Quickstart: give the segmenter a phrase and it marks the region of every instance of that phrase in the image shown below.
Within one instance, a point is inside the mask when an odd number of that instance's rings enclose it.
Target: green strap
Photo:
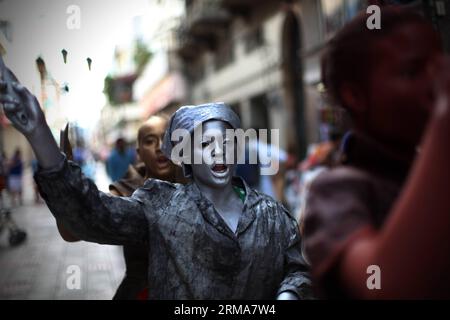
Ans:
[[[245,202],[246,192],[245,194],[245,189],[242,188],[237,186],[233,186],[233,188],[236,193],[239,197],[242,202],[244,203]]]

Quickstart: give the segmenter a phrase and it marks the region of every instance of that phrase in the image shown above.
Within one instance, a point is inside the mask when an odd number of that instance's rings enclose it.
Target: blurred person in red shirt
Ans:
[[[444,57],[439,37],[429,22],[414,11],[392,7],[383,7],[381,11],[381,29],[369,30],[366,26],[367,15],[362,13],[341,29],[328,44],[322,63],[322,77],[328,93],[335,104],[345,108],[352,118],[353,128],[343,139],[344,160],[342,164],[318,176],[312,184],[307,201],[304,233],[306,254],[311,264],[317,292],[324,298],[450,298],[450,203],[447,196],[450,185],[449,165],[450,161],[449,140],[450,63],[448,57]],[[372,270],[378,270],[382,284],[374,287],[368,285]]]

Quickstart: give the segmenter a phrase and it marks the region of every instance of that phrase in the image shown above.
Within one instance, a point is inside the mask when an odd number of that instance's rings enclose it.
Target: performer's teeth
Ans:
[[[220,165],[216,165],[213,167],[213,171],[218,172],[222,172],[226,171],[227,168],[226,165],[222,164],[218,164]]]

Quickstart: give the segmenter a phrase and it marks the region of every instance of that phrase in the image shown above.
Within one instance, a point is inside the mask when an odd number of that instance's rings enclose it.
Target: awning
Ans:
[[[186,87],[184,79],[179,73],[171,73],[165,77],[146,93],[142,99],[140,103],[143,108],[143,118],[145,119],[163,109],[171,103],[176,102],[184,101],[186,94]]]

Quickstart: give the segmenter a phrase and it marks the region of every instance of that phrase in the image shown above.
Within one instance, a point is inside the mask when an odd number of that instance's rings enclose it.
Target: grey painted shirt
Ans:
[[[246,194],[243,211],[236,233],[232,232],[211,204],[200,192],[194,182],[187,185],[175,184],[154,179],[147,180],[143,187],[136,190],[131,197],[115,197],[99,191],[93,182],[82,175],[79,166],[66,160],[59,169],[49,172],[37,171],[35,178],[41,194],[54,216],[62,221],[69,230],[83,240],[107,244],[146,244],[149,248],[149,299],[275,299],[278,294],[284,291],[292,291],[302,299],[310,297],[310,281],[306,264],[301,253],[301,241],[296,221],[282,206],[271,198],[248,188],[242,180],[236,178],[232,183],[245,188]]]

